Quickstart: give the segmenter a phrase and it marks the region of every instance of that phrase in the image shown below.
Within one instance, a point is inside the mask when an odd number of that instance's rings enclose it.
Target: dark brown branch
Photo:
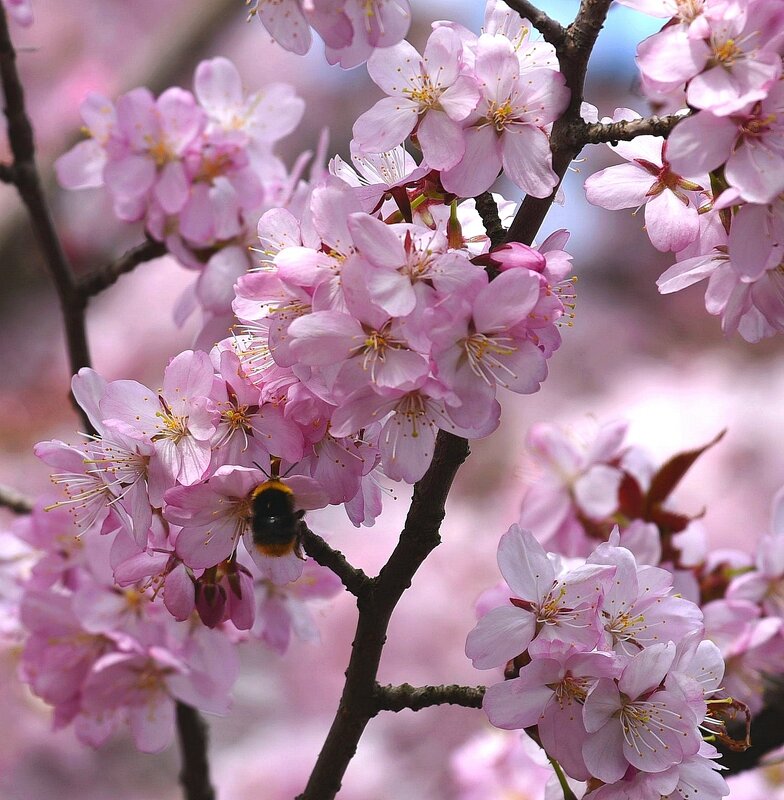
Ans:
[[[180,774],[180,782],[182,786],[185,800],[215,800],[216,796],[211,782],[207,757],[207,727],[199,714],[194,708],[178,701],[176,707],[176,716],[178,736],[182,758],[182,766]]]
[[[78,282],[78,291],[85,300],[92,296],[96,295],[113,285],[122,275],[131,271],[140,264],[162,257],[167,254],[168,250],[164,244],[148,238],[145,242],[130,249],[115,261],[90,275],[81,278]]]
[[[9,164],[0,164],[0,182],[8,183],[13,184],[15,180],[15,172],[13,166]]]
[[[369,589],[373,581],[360,569],[353,567],[341,552],[333,548],[321,537],[302,525],[302,542],[305,552],[318,563],[334,572],[341,580],[348,591],[354,595],[359,596]]]
[[[368,722],[378,711],[376,695],[376,677],[390,617],[403,592],[409,587],[416,571],[428,555],[440,542],[439,529],[444,516],[444,504],[457,471],[469,452],[466,440],[442,431],[438,436],[432,462],[424,476],[414,487],[414,494],[403,531],[390,558],[368,590],[358,598],[359,616],[344,687],[336,715],[306,787],[298,800],[331,800],[339,791],[345,771],[356,750],[360,738]]]
[[[56,231],[44,193],[36,164],[33,129],[25,107],[24,92],[16,64],[16,54],[10,37],[5,10],[0,5],[0,76],[5,102],[4,110],[8,125],[8,137],[13,157],[13,166],[9,168],[11,177],[27,210],[35,237],[43,253],[45,262],[56,289],[64,319],[67,347],[72,375],[90,363],[84,317],[84,302],[76,287],[71,268]],[[88,431],[92,431],[89,421],[82,410],[78,409]]]
[[[589,144],[610,143],[621,141],[629,141],[639,136],[648,135],[667,137],[678,122],[686,117],[682,115],[670,115],[662,117],[654,116],[640,119],[610,123],[594,123],[576,122],[566,133],[567,140],[576,148]]]
[[[476,207],[491,243],[491,249],[503,243],[506,233],[500,218],[497,205],[490,191],[486,191],[475,198]]]
[[[545,40],[556,47],[557,51],[565,41],[566,31],[558,21],[552,18],[528,0],[507,0],[507,5],[529,21],[542,35]]]
[[[561,181],[571,162],[578,154],[582,146],[574,143],[571,134],[573,127],[584,123],[580,111],[583,99],[585,78],[588,62],[596,40],[606,18],[612,0],[582,0],[579,10],[574,22],[566,30],[565,40],[559,51],[559,64],[571,94],[570,103],[564,114],[554,124],[551,136],[552,166]],[[554,200],[558,189],[557,185],[551,195],[545,198],[526,196],[517,213],[507,234],[507,240],[531,244]]]
[[[378,710],[385,710],[397,712],[406,709],[417,711],[431,706],[449,704],[472,708],[481,708],[486,687],[480,686],[475,687],[456,685],[440,685],[416,687],[406,683],[399,685],[376,685],[376,698]]]
[[[33,501],[12,487],[0,484],[0,506],[9,510],[16,514],[29,514],[33,509]]]

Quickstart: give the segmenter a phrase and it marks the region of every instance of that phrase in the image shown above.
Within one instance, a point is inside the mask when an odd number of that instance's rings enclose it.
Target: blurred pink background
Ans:
[[[569,247],[579,279],[577,316],[540,394],[530,397],[506,396],[501,429],[472,446],[473,455],[459,474],[443,530],[444,543],[427,562],[394,614],[380,675],[381,682],[482,684],[490,676],[473,670],[462,651],[477,594],[496,581],[495,552],[498,536],[516,519],[523,485],[535,475],[523,449],[527,428],[536,421],[557,422],[580,434],[619,416],[631,422],[628,442],[647,447],[657,460],[704,443],[726,426],[726,438],[696,464],[676,498],[688,513],[707,509],[704,521],[714,546],[750,549],[767,525],[771,497],[784,481],[784,364],[777,340],[751,345],[722,337],[717,320],[704,312],[700,287],[664,299],[656,293],[655,279],[670,262],[650,247],[639,217],[592,208],[584,202],[580,181],[614,160],[608,148],[586,151],[565,184],[566,205],[553,210],[540,237],[561,226],[574,231]],[[348,73],[325,64],[320,42],[302,59],[276,47],[257,22],[246,24],[242,0],[105,0],[101,2],[34,0],[34,27],[13,30],[44,171],[63,240],[78,270],[106,263],[143,236],[115,221],[103,192],[64,193],[51,182],[51,162],[79,137],[78,103],[89,89],[113,95],[143,83],[157,90],[176,83],[190,89],[193,69],[201,58],[222,54],[234,59],[250,90],[285,78],[307,101],[306,120],[282,147],[287,164],[303,149],[314,148],[322,125],[330,128],[330,152],[346,156],[352,120],[379,96],[362,67]],[[253,642],[242,649],[244,664],[231,717],[210,720],[214,777],[221,798],[292,798],[303,786],[337,705],[356,615],[351,599],[343,597],[319,611],[322,645],[295,643],[282,659]],[[4,274],[0,302],[0,481],[32,495],[48,487],[48,469],[32,456],[31,446],[44,438],[75,439],[76,418],[67,400],[68,378],[58,305],[13,190],[0,184],[0,260]],[[70,732],[50,733],[48,710],[16,682],[14,651],[0,651],[0,699],[7,730],[0,740],[0,798],[6,800],[178,798],[176,748],[158,756],[141,756],[122,738],[97,753],[77,744]],[[477,711],[448,708],[383,715],[372,721],[348,772],[342,798],[444,800],[458,796],[448,773],[449,753],[487,724]],[[171,320],[173,303],[194,275],[167,258],[140,267],[91,304],[88,319],[94,366],[108,378],[133,378],[157,386],[168,358],[191,344],[196,325],[178,331]],[[588,99],[605,114],[625,104],[645,113],[644,101],[634,92],[634,46],[657,27],[655,21],[615,8],[594,59]],[[393,547],[408,505],[404,490],[373,529],[354,530],[341,510],[312,513],[309,523],[367,571],[375,573]],[[478,3],[415,2],[415,22],[409,39],[421,45],[432,20],[450,16],[477,30],[483,11]],[[545,10],[568,21],[575,3],[544,1]],[[747,788],[737,797],[770,797],[770,789]],[[7,158],[7,143],[0,140],[0,157]]]

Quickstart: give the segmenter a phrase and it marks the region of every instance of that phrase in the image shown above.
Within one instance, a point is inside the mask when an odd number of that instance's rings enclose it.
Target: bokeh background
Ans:
[[[538,396],[505,396],[501,430],[473,444],[471,457],[458,476],[443,530],[444,542],[422,569],[394,615],[380,673],[381,682],[482,683],[489,677],[472,669],[462,652],[477,595],[496,581],[495,552],[498,536],[516,519],[523,488],[537,473],[525,451],[524,436],[534,421],[557,422],[582,437],[608,419],[630,420],[629,442],[646,447],[656,459],[703,444],[727,427],[727,437],[698,463],[680,489],[676,501],[690,513],[706,509],[704,521],[713,546],[751,549],[768,524],[770,498],[784,481],[784,361],[778,339],[755,345],[723,338],[717,320],[705,314],[700,286],[671,297],[658,297],[654,281],[670,262],[647,243],[641,216],[592,208],[585,203],[581,185],[586,176],[616,160],[606,147],[585,151],[564,184],[565,204],[552,210],[540,235],[567,226],[578,282],[577,316]],[[318,40],[306,58],[290,55],[274,44],[257,21],[247,24],[242,0],[34,0],[35,24],[13,30],[44,173],[63,240],[77,270],[90,271],[142,239],[142,231],[115,221],[107,197],[100,190],[66,194],[53,183],[51,163],[79,138],[78,102],[89,89],[112,96],[138,85],[191,87],[193,69],[200,59],[222,54],[234,59],[249,90],[285,78],[308,103],[304,122],[281,148],[288,164],[304,149],[314,149],[322,126],[330,128],[330,152],[347,156],[352,121],[380,96],[362,67],[349,72],[327,65]],[[243,646],[244,665],[231,717],[210,720],[214,778],[223,800],[289,800],[302,788],[336,708],[357,613],[350,597],[342,597],[317,612],[322,644],[294,643],[282,659],[253,642]],[[31,446],[41,439],[75,440],[78,423],[66,397],[69,378],[57,301],[13,189],[0,184],[0,481],[33,495],[48,487],[47,468],[32,456]],[[14,649],[0,651],[0,799],[5,800],[166,800],[178,797],[176,750],[144,757],[123,737],[97,752],[79,745],[69,731],[51,733],[49,711],[16,682]],[[345,781],[345,800],[446,800],[460,796],[449,767],[450,753],[488,725],[476,711],[447,708],[382,715],[371,723]],[[167,257],[141,266],[91,303],[87,320],[95,367],[109,379],[132,378],[157,386],[167,359],[192,343],[197,320],[178,330],[171,319],[174,302],[194,276]],[[586,98],[608,116],[617,105],[647,111],[635,79],[635,44],[658,28],[659,22],[616,6],[594,54]],[[408,504],[404,490],[372,529],[354,530],[341,510],[313,513],[309,523],[367,571],[376,572],[394,545]],[[414,2],[414,22],[409,40],[421,47],[434,19],[452,18],[478,31],[484,11],[481,2]],[[770,775],[746,780],[731,796],[748,800],[771,797]],[[576,2],[544,0],[541,7],[565,22],[571,20]],[[0,136],[0,159],[8,158],[8,144]],[[502,800],[536,800],[522,793]],[[12,518],[0,510],[0,527]],[[498,187],[512,199],[511,186]]]

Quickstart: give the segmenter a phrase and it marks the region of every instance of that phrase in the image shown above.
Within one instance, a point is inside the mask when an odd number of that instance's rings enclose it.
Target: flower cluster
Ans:
[[[385,201],[375,214],[362,210],[367,187],[353,187],[337,182],[313,190],[308,217],[302,223],[282,208],[266,213],[258,224],[268,268],[240,278],[234,308],[242,328],[230,345],[238,353],[245,372],[272,402],[285,403],[287,412],[320,433],[319,426],[330,426],[325,441],[361,440],[379,455],[381,469],[388,478],[414,483],[428,467],[439,428],[472,438],[486,435],[497,426],[500,409],[495,399],[498,386],[523,394],[537,391],[547,374],[546,360],[561,343],[556,324],[566,311],[563,296],[573,285],[565,279],[571,260],[560,248],[566,237],[557,234],[537,249],[517,244],[472,258],[456,205],[423,207],[425,177],[406,190],[398,211],[395,202]],[[495,264],[501,272],[492,282],[478,260]],[[407,214],[409,221],[391,222],[395,215]],[[476,212],[467,206],[462,213],[476,218]]]
[[[755,342],[784,330],[784,304],[782,300],[781,248],[784,243],[784,206],[779,198],[784,188],[784,89],[780,80],[782,72],[784,13],[780,3],[766,0],[679,2],[648,2],[644,0],[623,0],[624,4],[654,15],[670,17],[663,29],[640,44],[637,54],[645,88],[657,99],[679,108],[685,100],[692,112],[678,123],[666,142],[658,137],[642,137],[613,147],[629,164],[609,168],[587,179],[588,201],[609,209],[645,207],[645,222],[652,244],[662,251],[675,251],[677,262],[657,281],[661,293],[671,293],[709,277],[705,303],[709,313],[720,316],[724,333],[739,332],[746,341]],[[633,119],[636,115],[627,109],[617,109],[614,119]]]
[[[293,633],[306,641],[319,638],[309,608],[310,602],[336,595],[341,584],[331,572],[309,561],[298,583],[289,587],[275,585],[249,562],[236,558],[210,570],[193,570],[181,564],[175,552],[179,532],[156,512],[148,530],[149,544],[141,549],[122,524],[132,506],[138,513],[140,502],[138,487],[122,497],[117,478],[104,486],[103,511],[89,510],[91,495],[100,491],[97,484],[123,462],[117,434],[96,445],[80,485],[76,475],[58,474],[54,479],[69,483],[73,503],[36,508],[2,537],[10,568],[4,570],[2,605],[6,615],[1,637],[21,644],[20,675],[34,693],[53,707],[55,728],[72,724],[79,740],[97,748],[126,723],[139,750],[154,753],[167,747],[173,739],[176,703],[181,702],[208,713],[225,714],[230,707],[230,693],[239,671],[238,643],[251,636],[283,654]],[[52,444],[46,457],[79,463],[76,454]],[[77,535],[72,514],[87,512],[93,521]]]
[[[295,129],[304,114],[304,103],[288,84],[276,83],[246,97],[237,68],[224,57],[200,62],[195,73],[195,93],[172,87],[156,98],[145,88],[137,88],[123,95],[115,102],[91,92],[81,104],[81,116],[90,137],[59,158],[55,165],[60,183],[70,189],[105,186],[111,195],[115,214],[125,222],[143,221],[148,234],[166,247],[184,266],[201,272],[193,292],[180,301],[177,317],[184,318],[199,304],[209,315],[224,316],[229,313],[233,282],[252,266],[248,250],[259,216],[268,208],[296,203],[303,190],[298,181],[308,157],[305,153],[291,174],[274,154],[274,144]]]
[[[700,729],[725,737],[723,719],[712,709],[735,703],[719,695],[725,666],[717,646],[704,638],[702,614],[697,605],[672,593],[672,576],[664,569],[639,565],[630,551],[618,545],[618,533],[596,548],[583,565],[565,569],[556,555],[546,553],[530,532],[513,525],[500,541],[498,563],[512,596],[508,602],[487,612],[467,638],[466,653],[480,669],[506,666],[507,681],[488,687],[483,708],[496,726],[508,729],[535,728],[546,753],[576,780],[591,780],[590,798],[679,797],[683,787],[700,786],[700,796],[718,799],[729,792],[715,762],[717,751],[701,738]]]
[[[374,53],[368,61],[368,72],[375,83],[388,95],[360,117],[354,125],[354,142],[361,153],[376,153],[389,150],[410,136],[417,141],[427,166],[440,171],[443,188],[459,197],[472,197],[489,189],[502,169],[510,179],[527,193],[537,197],[547,197],[559,182],[553,171],[547,129],[568,106],[569,94],[552,45],[529,39],[530,24],[500,0],[489,0],[482,35],[478,36],[456,23],[436,23],[421,56],[407,41]]]

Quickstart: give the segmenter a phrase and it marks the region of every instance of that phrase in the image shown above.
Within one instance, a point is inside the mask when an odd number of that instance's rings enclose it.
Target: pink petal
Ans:
[[[410,100],[394,97],[387,97],[377,102],[373,107],[358,118],[353,127],[353,137],[362,152],[378,153],[390,150],[402,143],[415,127],[418,119],[417,104]]]
[[[242,106],[243,100],[242,82],[238,71],[232,62],[225,58],[219,57],[200,62],[195,73],[194,84],[195,92],[200,104],[210,111],[214,112],[231,111]]]
[[[539,300],[540,290],[540,283],[538,275],[526,269],[511,269],[504,272],[482,289],[476,298],[473,310],[474,323],[477,331],[485,333],[506,330],[518,324],[527,317]]]
[[[480,128],[470,127],[463,131],[465,146],[465,153],[461,161],[455,166],[441,175],[442,183],[445,189],[461,197],[473,197],[489,189],[497,178],[502,166],[501,162],[500,141],[494,128],[488,125]]]
[[[107,159],[105,150],[94,138],[79,143],[70,150],[56,160],[54,165],[58,180],[61,186],[68,189],[78,189],[103,186],[104,181],[103,174]]]
[[[648,201],[645,208],[646,229],[652,244],[661,252],[673,251],[678,252],[695,240],[699,232],[699,219],[697,210],[694,206],[685,204],[671,191],[666,189]]]
[[[518,127],[507,129],[502,137],[502,160],[504,171],[511,180],[528,194],[541,198],[549,196],[558,184],[558,178],[551,168],[551,153],[548,135],[533,125],[524,125]]]
[[[465,649],[466,655],[477,669],[488,669],[504,665],[510,660],[526,650],[535,633],[536,623],[533,615],[517,608],[507,606],[493,609],[480,619],[477,625],[468,635]]]
[[[585,182],[586,199],[592,204],[610,210],[617,210],[627,208],[636,208],[646,202],[647,193],[655,182],[655,177],[638,165],[629,163],[613,166],[600,171],[590,176]]]
[[[541,545],[529,531],[521,529],[516,525],[512,525],[499,542],[497,558],[500,571],[514,594],[521,599],[538,602],[551,589],[555,576],[554,568]]]
[[[417,135],[424,159],[428,165],[435,169],[446,170],[456,165],[461,159],[465,151],[465,145],[461,126],[442,111],[431,109],[423,117],[417,130]]]

